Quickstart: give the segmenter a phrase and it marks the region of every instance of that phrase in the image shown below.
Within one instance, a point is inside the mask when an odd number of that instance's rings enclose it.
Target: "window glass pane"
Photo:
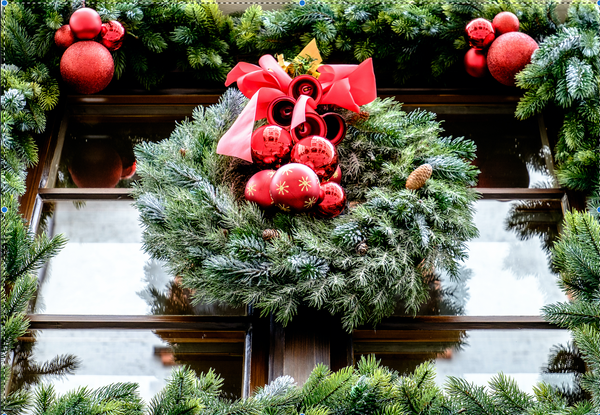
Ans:
[[[59,355],[71,354],[81,362],[73,374],[52,382],[57,392],[62,393],[83,386],[94,388],[117,382],[138,382],[141,396],[147,402],[164,387],[173,368],[186,364],[198,373],[208,372],[211,368],[224,379],[223,391],[229,398],[237,398],[241,397],[243,362],[244,332],[228,332],[223,339],[221,334],[212,332],[153,332],[149,330],[45,330],[34,332],[35,340],[31,345],[33,352],[29,359],[41,363],[48,361]]]
[[[138,212],[132,205],[131,201],[95,201],[77,202],[63,201],[47,205],[42,223],[52,234],[63,234],[70,240],[65,248],[42,270],[40,286],[34,309],[36,313],[54,314],[121,315],[167,314],[172,315],[206,314],[211,315],[245,315],[245,308],[233,308],[217,304],[192,306],[190,302],[191,292],[181,288],[160,262],[152,259],[142,250],[142,231]]]
[[[76,105],[69,109],[67,128],[63,138],[59,136],[59,143],[57,149],[60,153],[58,164],[53,167],[46,187],[71,188],[99,188],[130,187],[133,180],[140,178],[135,173],[135,159],[132,147],[143,141],[159,141],[170,136],[178,121],[192,115],[193,105],[147,106],[125,105]]]
[[[458,280],[439,274],[431,276],[429,301],[423,305],[418,314],[427,315],[539,315],[543,305],[566,300],[566,296],[557,285],[557,276],[551,268],[550,248],[557,236],[562,219],[561,205],[559,201],[542,200],[534,201],[523,200],[511,201],[481,200],[476,203],[475,223],[480,233],[479,237],[467,243],[469,257],[463,264]],[[403,304],[399,304],[395,315],[405,315]]]
[[[462,136],[473,141],[477,146],[477,157],[474,163],[481,170],[477,187],[488,188],[531,188],[536,187],[553,188],[558,186],[547,165],[547,157],[549,162],[550,149],[542,144],[538,122],[536,117],[521,121],[514,117],[515,106],[498,106],[433,105],[421,107],[438,114],[438,120],[443,121],[444,134],[456,137]],[[414,106],[405,106],[405,111],[414,108]]]
[[[562,385],[573,386],[574,373],[552,373],[553,369],[549,368],[559,350],[565,353],[571,353],[573,349],[569,347],[570,333],[566,330],[474,330],[465,332],[461,331],[428,331],[414,330],[395,332],[397,342],[388,337],[385,342],[369,339],[371,332],[356,331],[354,335],[355,360],[364,355],[373,353],[383,364],[403,373],[410,373],[420,364],[429,360],[434,360],[437,373],[436,383],[443,385],[449,376],[461,377],[478,385],[486,385],[491,378],[500,372],[514,378],[523,390],[531,392],[533,386],[542,381],[558,386]]]

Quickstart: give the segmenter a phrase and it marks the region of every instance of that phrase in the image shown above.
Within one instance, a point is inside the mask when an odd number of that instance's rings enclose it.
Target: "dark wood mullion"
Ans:
[[[28,316],[30,323],[30,329],[36,330],[51,329],[139,329],[162,330],[182,330],[180,329],[215,331],[245,331],[249,328],[251,320],[248,316],[137,316],[115,315],[43,315],[34,314]]]
[[[540,316],[417,316],[415,317],[391,317],[385,319],[374,327],[370,326],[360,326],[356,329],[363,330],[374,330],[378,331],[387,330],[492,330],[515,329],[558,329],[560,328],[547,322]]]

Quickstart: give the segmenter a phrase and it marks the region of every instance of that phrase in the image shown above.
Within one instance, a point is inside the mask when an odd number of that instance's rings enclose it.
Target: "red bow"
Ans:
[[[259,60],[259,66],[243,62],[238,63],[228,74],[225,85],[228,86],[235,82],[240,90],[250,101],[231,127],[221,138],[217,147],[217,153],[237,157],[252,162],[250,143],[255,121],[266,117],[268,107],[272,100],[280,96],[287,95],[292,78],[283,70],[271,55],[264,55]],[[321,65],[318,70],[321,74],[318,80],[323,88],[323,96],[319,102],[300,96],[293,113],[291,129],[306,120],[305,114],[307,105],[315,108],[317,104],[334,104],[355,112],[360,112],[359,106],[367,104],[376,98],[376,88],[372,62],[371,57],[359,65]]]

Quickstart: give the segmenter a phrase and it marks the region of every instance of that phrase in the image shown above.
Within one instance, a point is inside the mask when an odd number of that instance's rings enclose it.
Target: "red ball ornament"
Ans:
[[[93,9],[84,7],[77,10],[70,16],[69,24],[74,34],[78,39],[85,40],[93,39],[101,32],[102,24],[100,15]]]
[[[338,216],[344,209],[346,205],[346,195],[344,190],[339,184],[332,182],[321,184],[321,188],[324,193],[324,199],[317,205],[316,210],[317,215],[326,218],[332,218]]]
[[[119,49],[122,45],[123,41],[125,37],[125,29],[121,23],[117,21],[111,21],[102,25],[100,36],[100,43],[106,47],[110,51],[115,51]]]
[[[488,47],[494,40],[495,36],[493,27],[491,22],[485,19],[481,18],[477,18],[468,23],[466,27],[466,32],[471,46],[476,48],[481,49]]]
[[[69,25],[68,24],[60,27],[55,33],[54,39],[56,44],[60,49],[64,50],[73,44],[76,40],[74,35]]]
[[[516,15],[510,12],[505,11],[497,14],[494,18],[492,22],[493,28],[497,37],[503,34],[511,32],[515,32],[519,31],[519,21]]]
[[[254,131],[251,141],[251,155],[254,163],[262,167],[269,166],[278,167],[285,163],[289,160],[293,142],[290,133],[280,126],[274,125],[267,125],[261,127]]]
[[[123,172],[121,159],[118,153],[110,141],[104,140],[90,140],[78,145],[75,150],[70,164],[68,167],[73,182],[80,188],[114,188],[121,179]]]
[[[312,136],[301,140],[293,147],[291,155],[291,162],[304,164],[312,169],[316,173],[320,180],[327,180],[333,175],[338,165],[338,157],[336,148],[330,141],[325,138],[317,136]]]
[[[502,84],[509,86],[515,86],[515,75],[525,68],[525,66],[530,63],[532,54],[538,47],[537,42],[525,33],[517,32],[509,32],[498,37],[490,47],[487,56],[488,69],[493,77]]]
[[[281,210],[288,211],[303,212],[312,209],[319,200],[321,191],[319,180],[315,172],[306,165],[295,163],[290,163],[279,168],[271,180],[270,187],[270,192],[274,202]]]
[[[333,175],[328,179],[324,181],[321,182],[323,183],[330,182],[334,182],[339,184],[341,185],[342,176],[342,172],[339,163]]]
[[[104,46],[94,41],[83,41],[72,44],[64,53],[60,62],[60,70],[63,80],[79,93],[84,94],[92,94],[100,91],[107,87],[112,79],[114,72],[114,62],[111,54]]]
[[[479,78],[485,76],[488,71],[485,53],[480,49],[471,48],[465,55],[464,60],[464,65],[466,70],[468,74],[474,77]]]
[[[276,172],[275,170],[262,170],[251,177],[246,186],[244,194],[246,199],[251,202],[254,202],[264,209],[269,208],[273,206],[274,202],[270,193],[270,185],[272,178]]]

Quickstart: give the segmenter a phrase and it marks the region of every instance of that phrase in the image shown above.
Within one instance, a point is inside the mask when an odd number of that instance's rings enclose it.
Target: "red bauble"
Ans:
[[[245,195],[246,200],[257,203],[261,207],[266,209],[272,207],[274,203],[270,193],[270,185],[272,178],[276,172],[275,170],[262,170],[251,177],[246,186],[244,195]]]
[[[337,183],[341,185],[342,176],[342,172],[340,167],[339,164],[338,165],[333,175],[328,179],[324,181],[321,181],[324,183],[329,182],[333,182]]]
[[[69,24],[74,34],[78,39],[85,40],[93,39],[101,32],[102,24],[100,15],[93,9],[84,7],[77,10],[70,16]]]
[[[60,62],[60,70],[63,80],[79,93],[84,94],[92,94],[100,91],[107,87],[112,79],[114,71],[114,62],[111,54],[104,46],[94,41],[83,41],[72,44],[64,53]]]
[[[123,26],[120,22],[116,21],[111,21],[102,25],[100,37],[100,43],[106,47],[110,51],[115,51],[119,49],[122,45],[123,41],[125,37],[125,30]]]
[[[488,47],[494,40],[494,30],[491,22],[485,19],[481,18],[477,18],[468,23],[466,27],[466,32],[471,46],[480,49]]]
[[[122,177],[122,162],[118,153],[110,141],[104,140],[92,140],[79,144],[74,151],[72,159],[68,169],[75,184],[80,188],[111,188],[115,187]]]
[[[332,182],[321,184],[321,188],[324,193],[324,199],[317,205],[316,210],[317,215],[326,218],[332,218],[337,216],[344,210],[346,203],[346,195],[343,189],[339,184]]]
[[[465,54],[464,61],[464,65],[467,72],[470,75],[477,78],[485,76],[488,71],[485,53],[481,49],[472,48]]]
[[[515,75],[525,68],[525,66],[530,63],[532,54],[538,47],[537,43],[529,36],[520,32],[509,32],[498,37],[490,47],[487,56],[488,69],[493,77],[502,84],[509,86],[515,86]]]
[[[291,162],[304,164],[312,169],[316,173],[320,180],[326,180],[333,175],[338,165],[338,157],[336,148],[330,141],[325,138],[317,136],[312,136],[301,140],[293,147],[291,155]]]
[[[290,163],[279,168],[273,177],[270,184],[270,192],[274,202],[281,210],[288,211],[303,212],[312,209],[318,201],[321,193],[320,184],[319,180],[315,172],[306,165],[295,163]]]
[[[286,163],[289,159],[293,143],[290,133],[281,127],[274,125],[267,125],[261,127],[254,131],[251,141],[251,153],[253,162],[262,167],[269,166],[278,167]]]
[[[55,44],[62,50],[66,49],[73,44],[76,40],[74,35],[69,25],[63,25],[56,31],[54,36]]]
[[[516,15],[510,12],[505,11],[500,13],[495,16],[492,22],[493,27],[497,38],[498,37],[503,34],[511,32],[517,32],[519,29],[519,21]]]

